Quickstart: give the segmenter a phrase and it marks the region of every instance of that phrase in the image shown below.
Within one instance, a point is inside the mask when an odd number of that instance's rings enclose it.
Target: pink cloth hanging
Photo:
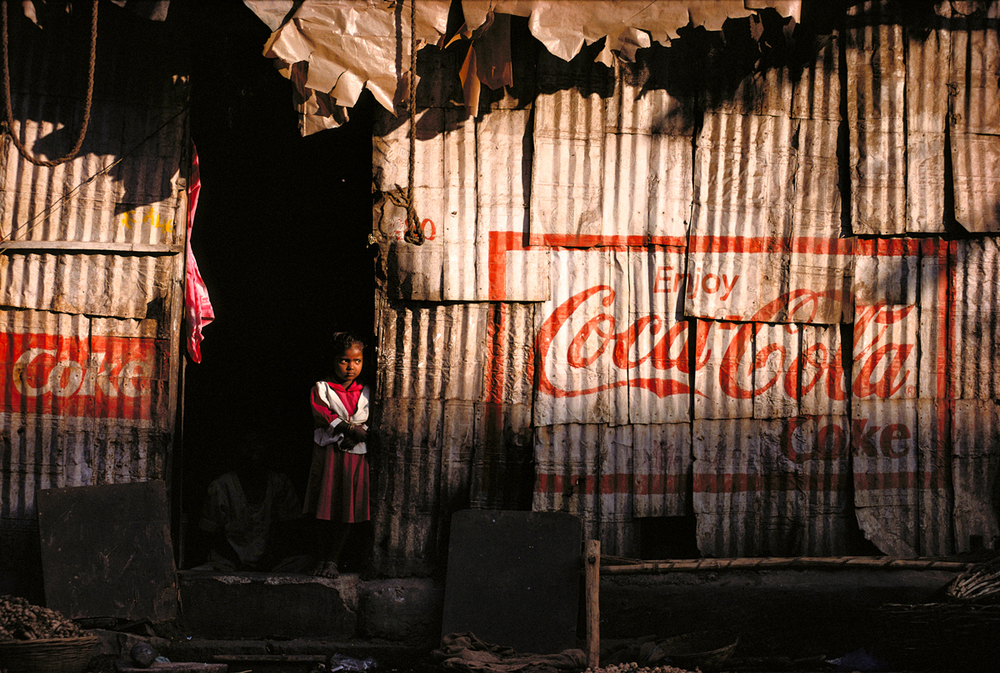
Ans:
[[[186,340],[188,354],[196,364],[202,360],[200,346],[203,339],[202,329],[214,319],[215,315],[207,288],[201,275],[191,247],[191,234],[201,186],[198,154],[196,148],[193,153],[192,168],[188,186],[188,207],[186,249],[185,305]]]

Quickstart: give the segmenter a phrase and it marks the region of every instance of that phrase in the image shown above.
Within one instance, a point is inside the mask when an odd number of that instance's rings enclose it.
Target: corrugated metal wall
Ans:
[[[77,158],[53,168],[27,162],[5,135],[0,162],[0,449],[0,546],[4,551],[0,575],[26,592],[39,578],[35,491],[45,488],[131,482],[168,478],[178,396],[179,328],[182,311],[188,133],[186,71],[170,60],[181,51],[168,41],[164,27],[103,6],[99,22],[94,101],[85,142]],[[87,73],[89,12],[57,21],[40,30],[11,11],[12,131],[41,159],[56,159],[70,149],[81,120]]]
[[[776,66],[735,78],[720,37],[704,33],[637,52],[637,63],[594,64],[598,43],[567,64],[544,51],[514,47],[534,61],[511,91],[471,118],[452,102],[458,64],[438,54],[420,82],[416,124],[385,114],[376,138],[375,189],[405,194],[411,132],[415,133],[414,204],[429,240],[419,246],[405,241],[406,210],[386,197],[375,205],[375,227],[384,251],[380,319],[380,394],[386,407],[385,501],[376,515],[383,568],[421,573],[444,551],[449,515],[459,507],[518,507],[577,513],[607,554],[638,556],[645,517],[693,516],[703,556],[851,554],[863,536],[888,555],[945,555],[997,542],[997,481],[996,240],[986,235],[1000,227],[998,2],[941,4],[936,13],[898,12],[898,2],[853,3],[838,29]]]

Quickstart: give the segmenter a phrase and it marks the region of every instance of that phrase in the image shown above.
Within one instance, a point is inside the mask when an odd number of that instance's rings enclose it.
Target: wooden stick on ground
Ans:
[[[959,572],[968,568],[970,564],[963,562],[926,558],[911,559],[888,557],[788,557],[740,558],[640,561],[632,559],[623,559],[615,565],[608,563],[604,565],[603,572],[610,575],[679,572],[795,568],[825,568],[834,569],[867,568],[920,570],[938,570]]]
[[[586,540],[584,558],[585,564],[585,579],[586,627],[588,667],[595,670],[599,667],[600,643],[599,587],[600,573],[600,540]]]

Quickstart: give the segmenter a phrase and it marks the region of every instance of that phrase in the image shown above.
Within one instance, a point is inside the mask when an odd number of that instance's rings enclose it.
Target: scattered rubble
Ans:
[[[606,667],[595,668],[587,668],[585,673],[693,673],[687,669],[680,668],[668,665],[659,665],[652,667],[640,667],[638,663],[629,663],[613,664]]]
[[[32,604],[24,598],[8,595],[0,596],[0,641],[9,640],[32,640],[52,638],[77,637],[85,635],[81,628],[59,612]]]

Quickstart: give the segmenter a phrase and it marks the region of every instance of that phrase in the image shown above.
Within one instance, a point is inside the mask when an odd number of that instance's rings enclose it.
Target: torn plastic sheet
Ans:
[[[277,61],[282,73],[295,83],[302,122],[299,129],[303,135],[341,125],[363,89],[369,89],[381,106],[394,113],[401,108],[412,41],[418,50],[429,43],[444,47],[451,0],[399,0],[330,0],[323,2],[305,2],[273,32],[264,49],[264,55]],[[476,38],[475,31],[490,24],[497,13],[528,17],[530,31],[553,55],[569,61],[587,44],[608,38],[597,59],[610,66],[615,55],[630,61],[638,49],[650,46],[652,41],[667,45],[680,28],[691,24],[718,31],[726,19],[749,16],[754,10],[770,7],[797,22],[801,0],[574,0],[572,13],[565,11],[567,0],[459,0],[466,22],[459,34]],[[481,63],[484,50],[469,51],[476,64],[467,63],[463,81],[467,107],[478,101],[478,85],[467,80],[475,72],[479,81],[490,86],[506,80],[501,75],[510,65],[496,61],[510,51],[489,48],[490,63]],[[283,5],[277,8],[270,0],[243,0],[270,27],[277,25]],[[415,12],[415,40],[411,41],[410,14]]]

